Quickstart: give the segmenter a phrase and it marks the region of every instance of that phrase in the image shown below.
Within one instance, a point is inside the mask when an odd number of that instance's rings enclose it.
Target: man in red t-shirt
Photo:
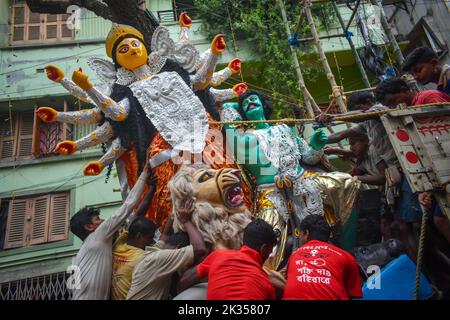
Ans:
[[[293,253],[289,259],[287,267],[287,281],[283,296],[285,300],[293,299],[298,300],[347,300],[351,298],[358,298],[362,297],[362,283],[356,261],[350,254],[339,248],[328,243],[331,230],[326,220],[322,215],[310,215],[303,219],[300,225],[300,241],[304,244]]]
[[[450,102],[450,96],[441,91],[435,90],[427,90],[419,92],[413,92],[409,89],[407,84],[404,80],[397,78],[384,80],[378,84],[374,94],[377,101],[389,107],[395,107],[400,104],[405,104],[409,106],[433,103]]]
[[[201,281],[208,280],[207,300],[276,300],[276,294],[275,289],[268,275],[262,267],[264,262],[268,257],[272,251],[273,247],[277,242],[277,236],[270,224],[260,219],[256,219],[247,225],[244,230],[243,245],[240,250],[227,250],[217,249],[205,258],[205,260],[197,266],[186,271],[180,279],[177,287],[179,292]]]

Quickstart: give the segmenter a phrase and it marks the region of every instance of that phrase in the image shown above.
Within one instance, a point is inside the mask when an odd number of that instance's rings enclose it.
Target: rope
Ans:
[[[419,300],[420,280],[421,271],[423,259],[424,247],[426,235],[426,228],[428,217],[428,210],[424,207],[421,204],[422,213],[422,217],[420,235],[418,251],[417,258],[416,270],[415,279],[414,300]]]
[[[237,59],[237,48],[236,41],[232,24],[231,17],[230,12],[229,14],[229,9],[227,4],[225,4],[227,12],[229,22],[230,26],[231,33],[233,42],[233,47],[234,55]],[[241,82],[245,82],[244,81],[242,70],[242,65],[241,63],[241,68],[239,72],[241,78]]]
[[[354,115],[344,116],[337,116],[333,118],[333,121],[352,122],[352,120],[357,120],[368,118],[375,116],[379,116],[393,111],[404,110],[410,110],[432,106],[450,106],[450,102],[441,102],[435,103],[417,105],[404,108],[397,108],[364,113]],[[226,125],[224,124],[231,125],[256,124],[265,123],[303,123],[314,122],[317,120],[310,118],[304,118],[302,119],[289,119],[267,120],[263,120],[229,121],[212,121],[208,122],[211,124]]]

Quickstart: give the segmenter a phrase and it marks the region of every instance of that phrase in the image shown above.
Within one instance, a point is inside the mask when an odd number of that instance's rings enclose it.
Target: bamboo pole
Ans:
[[[362,92],[373,91],[377,88],[375,87],[368,87],[370,88],[358,89],[359,90],[345,91],[344,94],[347,95],[352,94],[358,92]]]
[[[450,108],[450,102],[436,102],[438,103],[433,103],[410,106],[406,107],[402,106],[399,106],[395,108],[357,114],[342,116],[337,115],[333,118],[333,122],[352,122],[368,120],[373,119],[374,116],[381,116],[387,113],[395,111],[404,110],[411,110],[437,106],[440,107],[446,107]],[[293,119],[265,120],[255,120],[233,121],[209,121],[209,124],[220,125],[238,125],[266,123],[272,124],[283,123],[289,123],[293,124],[300,123],[311,123],[317,121],[313,118],[306,118],[302,119]]]
[[[382,26],[389,40],[389,41],[393,48],[396,59],[400,67],[404,62],[404,57],[396,40],[391,31],[391,29],[386,17],[383,7],[379,0],[371,0],[371,3],[375,6],[379,8],[380,12],[380,18]]]
[[[304,97],[307,110],[311,118],[315,118],[314,111],[320,114],[321,110],[308,90],[305,84],[296,52],[296,50],[290,45],[291,54],[293,58],[298,78],[299,87],[302,92]],[[288,22],[285,8],[283,0],[278,0],[284,24],[285,24],[286,32],[289,38],[291,35]],[[331,133],[335,133],[331,125],[327,124],[326,127]],[[302,17],[300,17],[298,26],[301,26]],[[342,145],[339,141],[338,145],[342,148]]]
[[[312,100],[315,103],[306,87],[298,58],[295,50],[291,45],[290,47],[291,53],[294,63],[298,79],[298,84],[304,98],[307,111],[310,117],[314,118],[315,114],[313,109],[313,105]],[[288,38],[291,37],[291,34],[288,23],[284,4],[282,0],[278,0],[283,20]],[[316,105],[317,109],[318,109],[317,103]],[[320,112],[320,108],[318,111]]]
[[[362,77],[362,80],[364,84],[367,88],[371,88],[370,82],[364,68],[355,46],[350,36],[346,36],[346,38],[350,46],[352,52],[355,58],[356,63]],[[336,14],[340,24],[344,32],[347,33],[348,31],[348,27],[346,27],[342,17],[340,13],[339,9],[336,4],[335,1],[331,1]],[[356,11],[358,7],[356,7],[355,9],[355,13]]]
[[[340,87],[337,84],[325,54],[321,45],[317,30],[312,16],[311,7],[311,0],[306,0],[304,9],[308,23],[311,29],[311,32],[314,38],[314,42],[321,61],[327,77],[329,81],[332,88],[332,94],[342,114],[347,111],[346,105],[343,98]]]

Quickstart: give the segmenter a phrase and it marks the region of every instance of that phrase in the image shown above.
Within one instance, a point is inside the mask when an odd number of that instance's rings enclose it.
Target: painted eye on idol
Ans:
[[[134,47],[139,47],[141,45],[140,42],[136,41],[132,41],[131,45]]]
[[[201,183],[206,181],[210,179],[211,177],[211,176],[208,172],[204,172],[206,173],[202,174],[198,180],[198,182],[200,182]]]
[[[129,48],[128,46],[123,46],[119,49],[119,53],[122,53],[123,54],[128,52]]]

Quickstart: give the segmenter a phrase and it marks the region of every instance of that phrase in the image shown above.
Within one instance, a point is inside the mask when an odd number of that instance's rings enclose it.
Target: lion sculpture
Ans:
[[[231,249],[239,249],[242,245],[244,228],[251,220],[251,216],[249,211],[244,204],[244,199],[241,186],[241,177],[240,170],[224,168],[226,169],[215,170],[203,165],[199,166],[192,165],[182,167],[169,182],[168,186],[170,191],[172,203],[174,208],[178,207],[188,199],[195,198],[195,208],[193,213],[192,220],[202,235],[205,241],[215,247],[223,247]],[[175,232],[185,230],[175,214],[173,227]]]

